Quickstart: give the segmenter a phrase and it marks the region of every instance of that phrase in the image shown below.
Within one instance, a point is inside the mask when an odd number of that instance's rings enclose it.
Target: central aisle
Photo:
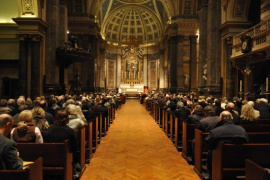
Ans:
[[[152,179],[179,179],[184,180],[191,179],[193,180],[200,179],[192,169],[192,167],[184,160],[171,142],[155,122],[153,119],[141,104],[136,100],[127,100],[126,104],[122,106],[121,110],[117,111],[117,115],[113,125],[111,125],[107,135],[102,140],[94,156],[91,160],[91,164],[88,165],[82,177],[83,180],[110,179],[120,180],[123,179],[143,179],[147,180]]]

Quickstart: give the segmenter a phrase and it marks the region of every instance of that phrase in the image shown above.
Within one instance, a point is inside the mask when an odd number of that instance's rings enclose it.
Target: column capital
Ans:
[[[189,36],[191,43],[196,43],[198,36],[196,35],[191,35]]]
[[[22,33],[17,33],[16,35],[19,40],[24,41],[28,41],[26,40],[31,41],[41,41],[43,38],[43,36],[39,34],[36,34],[32,33],[34,34],[28,33],[30,34]]]
[[[184,41],[185,35],[178,35],[176,36],[177,38],[178,43],[182,43]]]
[[[42,39],[36,37],[42,37],[44,38],[46,34],[46,29],[47,31],[48,24],[40,18],[13,18],[13,21],[18,25],[17,36],[20,37],[24,37],[28,36],[28,38],[35,38],[38,40]]]

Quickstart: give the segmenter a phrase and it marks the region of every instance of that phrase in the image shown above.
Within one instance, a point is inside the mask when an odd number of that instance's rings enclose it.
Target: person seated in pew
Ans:
[[[16,128],[13,128],[10,134],[11,139],[15,141],[16,142],[30,142],[43,143],[43,137],[42,137],[40,129],[32,124],[32,112],[29,110],[23,110],[19,115],[18,120],[19,118],[19,123],[18,123]]]
[[[240,124],[254,124],[256,123],[255,116],[254,108],[251,105],[247,104],[243,106],[241,112],[240,120]]]
[[[79,147],[75,131],[67,125],[69,122],[69,112],[65,110],[60,110],[58,111],[57,111],[54,124],[48,128],[44,134],[44,141],[48,143],[60,143],[66,141],[64,140],[69,140],[70,142],[70,147],[73,154],[73,165],[74,173],[78,172],[76,173],[79,173],[74,175],[77,177],[81,170],[81,168],[79,164]]]
[[[226,105],[226,110],[230,112],[233,118],[233,120],[235,124],[239,124],[240,122],[240,118],[237,111],[236,112],[234,103],[230,102]]]
[[[197,129],[198,129],[204,132],[208,132],[214,128],[220,120],[219,116],[216,116],[216,114],[214,108],[210,106],[206,106],[204,109],[205,115],[206,117],[200,120],[199,124],[197,125]]]
[[[269,119],[270,117],[270,107],[268,103],[268,100],[264,98],[259,98],[261,99],[257,99],[255,104],[254,107],[254,108],[260,112],[260,118],[263,119]]]
[[[248,101],[247,105],[248,104],[251,105],[253,107],[255,115],[255,119],[258,119],[260,116],[260,112],[259,111],[254,109],[254,102],[252,101]]]
[[[32,109],[33,119],[32,121],[35,126],[37,127],[42,131],[44,131],[49,128],[49,124],[47,120],[45,118],[45,112],[42,108],[37,106],[38,107],[36,107]]]
[[[184,106],[184,103],[180,101],[177,102],[177,107],[174,113],[175,117],[184,119],[188,119],[187,118],[190,114],[190,110]]]
[[[17,170],[22,169],[23,162],[22,159],[19,158],[19,155],[16,144],[15,142],[11,140],[6,137],[10,132],[10,129],[11,131],[13,125],[13,121],[11,116],[7,114],[1,114],[0,117],[0,170]]]
[[[218,99],[217,98],[214,102],[214,106],[215,112],[217,116],[220,116],[221,112],[225,111],[224,110],[221,106],[221,101]]]
[[[248,141],[248,136],[244,128],[240,126],[234,124],[233,118],[232,114],[228,111],[223,111],[220,115],[220,122],[218,122],[214,129],[211,130],[205,140],[206,145],[208,149],[207,167],[209,174],[211,174],[212,166],[212,149],[214,149],[216,145],[219,141],[222,141],[234,144],[240,144],[247,143]]]
[[[82,118],[83,113],[78,112],[79,105],[77,109],[77,106],[73,104],[69,104],[66,109],[69,113],[69,122],[67,123],[67,127],[68,126],[74,130],[75,132],[79,132],[80,129],[87,124],[86,119],[85,122]]]
[[[205,118],[205,114],[204,113],[203,108],[202,106],[197,104],[198,105],[194,105],[196,106],[194,107],[192,115],[189,115],[187,121],[188,124],[197,124],[199,123],[201,119]]]

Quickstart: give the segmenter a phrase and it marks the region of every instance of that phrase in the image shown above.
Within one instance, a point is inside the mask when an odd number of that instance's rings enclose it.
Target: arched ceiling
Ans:
[[[104,39],[111,42],[119,43],[123,43],[132,39],[136,39],[144,44],[153,43],[158,41],[162,35],[164,28],[167,23],[169,18],[168,13],[161,0],[105,0],[101,5],[96,16],[101,26],[101,33]]]

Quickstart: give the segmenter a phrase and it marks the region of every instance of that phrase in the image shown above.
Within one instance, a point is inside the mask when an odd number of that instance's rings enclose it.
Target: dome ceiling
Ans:
[[[151,0],[117,0],[124,3],[129,3],[133,4],[140,3],[145,3]]]
[[[168,19],[167,15],[161,2],[157,0],[108,0],[105,1],[99,14],[99,22],[101,22],[101,32],[104,39],[111,42],[120,43],[124,43],[132,39],[135,39],[145,44],[148,43],[153,43],[158,41],[162,35],[164,27]]]

